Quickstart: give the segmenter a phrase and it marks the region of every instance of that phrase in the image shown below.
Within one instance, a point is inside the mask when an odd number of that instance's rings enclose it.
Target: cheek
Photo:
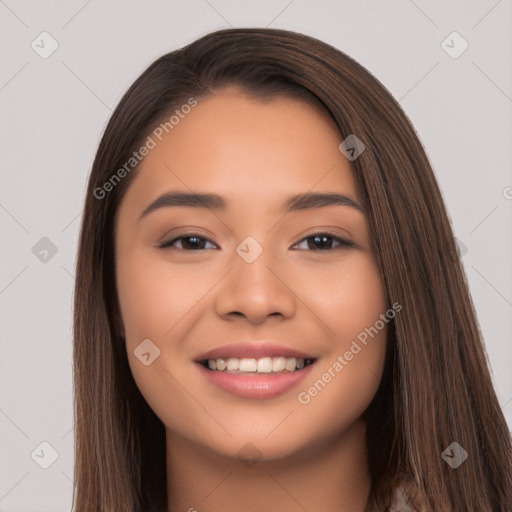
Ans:
[[[369,404],[377,391],[383,372],[385,359],[389,318],[385,317],[387,306],[385,291],[381,277],[372,259],[360,255],[349,262],[326,283],[323,302],[317,305],[318,311],[322,312],[322,319],[331,330],[332,342],[330,351],[318,364],[314,372],[298,392],[298,402],[307,410],[306,421],[310,423],[323,423],[331,426],[334,433],[344,422],[353,420],[361,415]]]
[[[343,347],[347,340],[358,336],[364,329],[374,325],[382,313],[385,313],[387,304],[385,290],[381,276],[373,260],[368,253],[355,253],[336,269],[330,269],[329,274],[320,276],[316,279],[308,279],[304,293],[313,300],[316,309],[327,326],[339,349]]]
[[[124,257],[119,262],[116,272],[118,293],[121,315],[127,334],[127,341],[134,342],[147,338],[163,341],[178,322],[187,315],[204,291],[204,284],[196,272],[175,270],[169,273],[169,264],[159,261],[150,255],[142,253]]]
[[[192,423],[200,416],[194,404],[183,391],[182,383],[188,368],[181,368],[176,372],[176,363],[184,350],[180,337],[189,327],[187,314],[197,302],[197,298],[204,292],[204,283],[200,290],[190,272],[169,272],[169,265],[158,261],[150,255],[135,251],[120,258],[116,270],[117,287],[121,314],[126,334],[126,347],[130,369],[138,388],[151,408],[166,425],[176,427]],[[137,355],[149,352],[150,364],[145,365]],[[148,344],[143,352],[139,349],[143,341],[148,339],[155,345]],[[179,416],[171,413],[179,410]]]
[[[201,300],[218,279],[218,274],[204,265],[175,266],[171,270],[169,262],[156,257],[148,251],[139,251],[125,252],[118,260],[116,271],[117,287],[121,317],[124,326],[128,358],[133,375],[141,391],[150,404],[153,398],[169,396],[169,389],[180,389],[180,384],[174,380],[173,376],[181,382],[187,377],[192,361],[191,347],[187,345],[188,336],[204,312],[205,301]],[[145,366],[137,356],[141,352],[140,347],[142,342],[148,339],[158,348],[149,345],[158,355],[150,365]],[[157,408],[159,404],[152,404]]]

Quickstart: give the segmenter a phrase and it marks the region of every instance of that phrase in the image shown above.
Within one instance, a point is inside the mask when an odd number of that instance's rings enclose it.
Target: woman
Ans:
[[[512,502],[511,447],[507,426],[492,386],[480,332],[444,203],[425,152],[404,112],[377,79],[344,53],[312,37],[277,29],[230,29],[217,31],[158,59],[135,81],[117,106],[100,143],[88,184],[78,252],[75,295],[74,354],[76,441],[74,510],[189,511],[237,510],[456,511],[506,511]]]

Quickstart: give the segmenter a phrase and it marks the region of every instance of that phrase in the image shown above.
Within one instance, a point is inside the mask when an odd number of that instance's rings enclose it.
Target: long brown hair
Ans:
[[[411,500],[419,510],[439,512],[490,512],[510,510],[512,502],[511,445],[507,426],[494,391],[477,319],[443,199],[424,150],[408,118],[393,97],[373,75],[347,55],[322,41],[297,33],[278,29],[238,28],[214,32],[160,58],[150,65],[126,92],[109,121],[99,145],[88,183],[78,248],[74,310],[75,493],[73,503],[75,512],[120,510],[138,512],[166,510],[165,428],[140,394],[129,369],[117,297],[115,277],[114,222],[120,202],[138,167],[125,171],[122,180],[112,181],[113,173],[122,168],[156,125],[192,98],[199,100],[231,84],[262,99],[284,93],[318,105],[332,116],[340,132],[340,142],[354,133],[367,149],[351,163],[368,217],[373,249],[385,283],[388,302],[404,305],[390,327],[388,358],[380,387],[366,413],[368,420],[367,439],[373,498],[381,511],[390,505],[392,486],[404,482]],[[467,460],[455,470],[446,463],[441,453],[455,441],[469,454]]]

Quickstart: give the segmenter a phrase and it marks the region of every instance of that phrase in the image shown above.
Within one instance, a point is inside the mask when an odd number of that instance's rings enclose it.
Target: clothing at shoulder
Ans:
[[[404,486],[400,484],[401,485],[397,485],[393,491],[393,499],[390,507],[386,512],[418,512],[418,510],[411,506],[408,501]],[[512,442],[512,430],[509,434]],[[375,510],[375,512],[381,512],[376,510]]]
[[[408,501],[404,489],[402,485],[398,485],[394,490],[393,498],[389,512],[417,512],[415,508],[408,504]]]
[[[419,512],[409,504],[405,490],[404,486],[401,483],[394,488],[392,501],[390,507],[385,512]],[[383,512],[375,507],[373,512]]]

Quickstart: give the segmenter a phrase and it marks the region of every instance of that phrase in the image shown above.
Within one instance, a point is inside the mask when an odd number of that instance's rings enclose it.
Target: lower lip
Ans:
[[[201,364],[197,363],[200,370],[210,382],[221,389],[239,397],[257,399],[267,399],[276,397],[283,394],[297,385],[310,373],[314,363],[293,372],[285,372],[277,374],[265,374],[261,373],[245,374],[234,374],[218,371],[213,371],[206,368]]]

